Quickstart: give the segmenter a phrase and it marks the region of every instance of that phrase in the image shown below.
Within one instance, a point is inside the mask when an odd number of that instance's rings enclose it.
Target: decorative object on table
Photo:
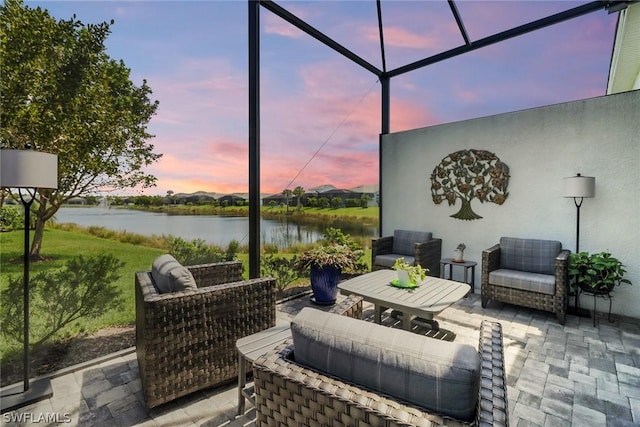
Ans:
[[[464,260],[464,250],[466,249],[466,245],[464,243],[460,243],[456,248],[454,251],[454,255],[452,259],[453,261],[458,262],[463,262]]]
[[[321,305],[330,305],[335,303],[338,290],[337,286],[343,272],[357,270],[359,266],[359,261],[364,252],[357,243],[352,240],[350,236],[343,234],[340,229],[328,228],[324,234],[325,239],[320,244],[296,257],[293,263],[298,270],[310,270],[310,278],[313,295],[312,302]]]
[[[461,207],[458,212],[450,216],[457,219],[466,220],[473,220],[483,218],[471,209],[471,201],[476,198],[482,203],[489,202],[502,205],[508,197],[509,167],[500,160],[495,154],[484,150],[468,149],[455,152],[443,158],[433,171],[431,175],[431,188],[433,203],[438,204],[446,200],[451,207],[458,198],[461,202]]]
[[[594,308],[593,324],[595,327],[595,320],[596,296],[604,297],[609,299],[609,321],[611,321],[611,298],[610,294],[616,286],[623,284],[632,285],[631,281],[624,278],[626,272],[624,264],[608,252],[603,252],[591,254],[587,252],[581,252],[579,253],[572,253],[570,257],[569,277],[577,287],[576,292],[576,308],[579,308],[579,296],[581,291],[594,296]]]
[[[414,265],[407,262],[401,257],[396,260],[392,268],[398,273],[398,279],[391,282],[393,286],[408,288],[413,288],[418,287],[425,278],[428,270],[419,265]]]
[[[595,195],[595,177],[582,176],[579,172],[576,176],[564,178],[564,197],[573,198],[577,210],[576,225],[576,245],[575,252],[580,253],[579,246],[580,214],[580,208],[584,198],[593,198]]]
[[[2,413],[13,410],[52,396],[51,384],[47,378],[30,383],[29,372],[29,258],[30,243],[29,236],[31,206],[36,199],[36,194],[45,197],[40,191],[48,189],[56,189],[58,185],[58,160],[56,155],[34,151],[28,147],[24,150],[1,149],[0,154],[0,187],[8,189],[18,189],[20,198],[24,208],[23,298],[24,337],[23,342],[23,382],[22,391],[15,389],[6,390],[6,394],[1,397],[1,409]],[[25,198],[22,189],[28,194],[29,198]]]

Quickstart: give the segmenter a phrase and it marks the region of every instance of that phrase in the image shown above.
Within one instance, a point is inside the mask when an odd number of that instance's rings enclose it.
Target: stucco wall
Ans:
[[[576,229],[576,208],[572,199],[563,197],[563,178],[579,174],[596,177],[596,198],[585,199],[581,209],[580,250],[592,252],[609,251],[627,266],[627,276],[635,285],[616,288],[613,304],[613,312],[640,318],[640,90],[618,94],[385,135],[381,137],[382,211],[382,235],[389,235],[397,228],[432,231],[443,240],[443,257],[450,257],[459,242],[466,243],[465,259],[477,261],[476,278],[476,293],[480,293],[480,267],[482,250],[495,244],[501,236],[523,237],[560,240],[565,248],[575,251]],[[443,158],[456,151],[471,148],[491,151],[510,167],[509,197],[502,206],[472,200],[472,210],[484,218],[478,220],[466,221],[450,218],[461,206],[459,199],[453,207],[444,202],[438,206],[432,201],[430,174]],[[606,301],[598,301],[598,311],[609,309]],[[592,307],[592,299],[583,299],[582,304]]]

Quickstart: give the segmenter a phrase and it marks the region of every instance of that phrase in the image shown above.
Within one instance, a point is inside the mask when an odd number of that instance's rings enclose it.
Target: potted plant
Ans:
[[[329,228],[325,233],[325,240],[319,245],[302,253],[294,259],[294,266],[299,270],[305,271],[310,270],[311,287],[314,295],[312,301],[318,304],[327,305],[334,303],[338,292],[337,285],[344,271],[355,270],[360,266],[359,261],[365,252],[354,242],[339,230]]]
[[[421,265],[413,265],[405,261],[403,257],[399,257],[395,262],[392,268],[398,272],[398,284],[391,283],[400,287],[417,287],[426,276],[428,269],[423,268]]]
[[[623,278],[626,271],[623,264],[608,252],[603,252],[591,254],[587,252],[571,253],[569,271],[569,275],[574,281],[574,282],[582,291],[593,294],[607,294],[611,292],[616,285],[627,284],[631,285],[630,280]]]
[[[458,262],[463,262],[464,258],[463,259],[464,250],[466,249],[466,245],[464,243],[460,243],[454,251],[454,255],[452,259],[453,261]]]

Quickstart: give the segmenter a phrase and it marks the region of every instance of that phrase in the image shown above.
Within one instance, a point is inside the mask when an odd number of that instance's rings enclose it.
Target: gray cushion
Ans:
[[[526,239],[507,237],[500,238],[500,267],[506,269],[524,271],[543,274],[555,274],[555,259],[562,249],[562,244],[558,241],[548,240]]]
[[[550,275],[512,270],[498,269],[489,273],[489,284],[501,286],[516,289],[551,295],[555,295],[555,275]]]
[[[398,254],[386,254],[382,255],[378,255],[375,257],[374,264],[380,266],[389,268],[393,267],[394,264],[397,258],[404,258],[404,261],[412,265],[416,264],[415,263],[415,257],[413,256]]]
[[[151,274],[153,281],[159,293],[164,293],[182,291],[192,289],[197,289],[194,277],[188,269],[180,264],[173,256],[166,254],[158,257],[152,262]]]
[[[392,253],[397,254],[415,256],[415,243],[423,243],[432,240],[432,233],[428,232],[403,230],[395,230],[394,233],[392,247]]]
[[[475,415],[479,386],[480,360],[477,349],[471,346],[432,339],[409,332],[305,307],[292,321],[291,326],[296,361],[314,370],[320,371],[353,384],[364,387],[435,412],[463,420],[471,420]]]

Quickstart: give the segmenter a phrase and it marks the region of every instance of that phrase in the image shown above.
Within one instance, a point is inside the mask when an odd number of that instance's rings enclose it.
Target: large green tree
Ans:
[[[64,201],[76,196],[90,194],[99,190],[155,186],[156,178],[143,169],[160,158],[149,141],[154,137],[147,132],[147,125],[158,108],[158,102],[150,100],[151,91],[145,79],[139,87],[130,80],[130,71],[123,62],[112,59],[106,53],[105,41],[110,33],[110,23],[84,24],[74,16],[67,20],[55,20],[46,10],[29,8],[20,0],[6,0],[0,7],[0,89],[2,126],[0,130],[0,142],[3,148],[23,149],[30,143],[32,149],[59,155],[59,181],[57,190],[37,190],[36,226],[30,257],[40,258],[45,222],[53,216]]]

